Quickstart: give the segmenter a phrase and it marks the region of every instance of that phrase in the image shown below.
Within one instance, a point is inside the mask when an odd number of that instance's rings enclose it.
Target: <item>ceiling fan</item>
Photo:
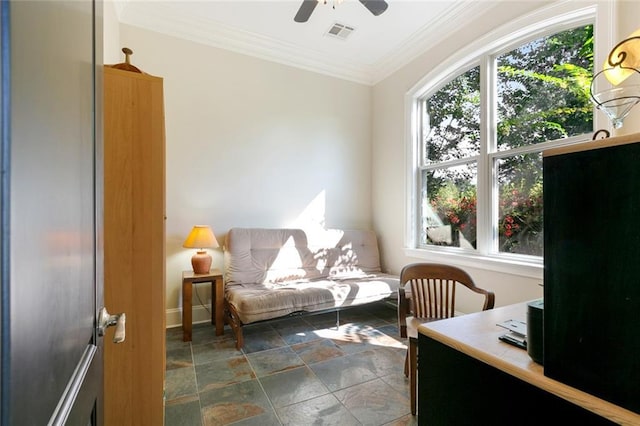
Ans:
[[[294,22],[307,22],[313,11],[319,2],[322,1],[326,2],[326,0],[303,0],[303,1],[297,13],[294,18]],[[375,17],[381,14],[387,9],[388,5],[385,0],[359,0]]]

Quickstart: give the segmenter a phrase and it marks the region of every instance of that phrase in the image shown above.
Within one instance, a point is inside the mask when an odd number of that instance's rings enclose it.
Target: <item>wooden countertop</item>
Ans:
[[[490,310],[424,324],[419,327],[420,333],[535,386],[560,397],[621,425],[640,425],[640,414],[631,411],[555,380],[544,376],[543,367],[532,360],[524,350],[498,340],[499,336],[508,332],[495,324],[511,319],[526,321],[527,302],[491,309]]]

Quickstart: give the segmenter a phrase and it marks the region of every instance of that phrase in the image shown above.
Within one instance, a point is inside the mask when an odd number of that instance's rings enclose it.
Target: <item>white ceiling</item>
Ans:
[[[358,0],[344,0],[333,7],[333,0],[318,4],[307,23],[296,23],[293,19],[303,0],[202,0],[198,1],[168,0],[115,0],[120,22],[162,33],[306,69],[365,84],[374,84],[387,76],[445,37],[448,30],[463,26],[488,6],[489,2],[476,0],[388,0],[388,9],[379,16],[374,16]],[[346,40],[325,35],[334,23],[344,24],[355,29]]]

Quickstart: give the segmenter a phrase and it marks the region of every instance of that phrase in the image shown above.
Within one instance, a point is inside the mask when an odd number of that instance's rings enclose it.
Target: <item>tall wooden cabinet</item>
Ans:
[[[544,312],[543,327],[544,375],[640,414],[640,334],[638,330],[638,314],[640,310],[640,228],[637,221],[640,215],[640,133],[598,140],[579,146],[571,146],[545,151],[543,156],[544,178]]]
[[[165,142],[163,82],[161,77],[104,66],[104,294],[105,304],[112,314],[124,312],[126,316],[126,341],[119,344],[112,343],[113,327],[107,333],[104,347],[104,417],[106,425],[164,425],[165,333]]]

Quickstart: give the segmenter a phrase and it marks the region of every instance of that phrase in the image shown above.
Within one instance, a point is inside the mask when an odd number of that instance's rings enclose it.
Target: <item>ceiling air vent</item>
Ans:
[[[324,35],[337,38],[344,40],[346,40],[349,35],[356,29],[347,25],[335,22]]]

